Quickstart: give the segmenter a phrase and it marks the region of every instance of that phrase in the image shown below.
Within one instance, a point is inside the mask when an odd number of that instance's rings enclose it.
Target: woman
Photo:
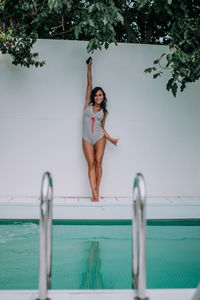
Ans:
[[[84,109],[83,120],[83,135],[82,141],[83,149],[88,165],[88,172],[89,180],[92,192],[92,201],[99,202],[99,190],[102,174],[102,162],[107,138],[112,144],[117,145],[118,139],[114,139],[110,137],[104,128],[107,114],[106,103],[107,101],[105,93],[102,88],[98,87],[92,89],[92,74],[91,70],[92,64],[92,60],[90,57],[87,67],[87,79],[86,100]]]

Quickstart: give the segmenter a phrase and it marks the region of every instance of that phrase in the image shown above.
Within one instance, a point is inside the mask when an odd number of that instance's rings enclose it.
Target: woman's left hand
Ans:
[[[113,145],[117,146],[117,144],[119,140],[120,139],[112,139],[111,142]]]

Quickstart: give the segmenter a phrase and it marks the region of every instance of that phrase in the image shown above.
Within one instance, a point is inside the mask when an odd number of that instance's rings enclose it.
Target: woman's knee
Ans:
[[[95,168],[95,161],[92,161],[88,163],[88,169],[90,170],[94,170]]]
[[[101,168],[102,166],[102,159],[98,158],[97,157],[95,161],[95,165],[97,168]]]

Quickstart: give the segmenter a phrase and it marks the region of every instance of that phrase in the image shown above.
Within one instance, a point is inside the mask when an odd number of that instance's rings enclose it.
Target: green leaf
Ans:
[[[78,39],[79,34],[82,30],[82,24],[80,23],[79,22],[78,26],[75,27],[75,31],[74,32],[76,39]]]
[[[89,6],[88,11],[89,13],[93,12],[94,8],[95,10],[96,4],[93,4]]]
[[[171,5],[172,4],[172,0],[168,0],[168,4]]]
[[[168,62],[171,62],[172,60],[172,54],[167,54],[167,56],[166,57]]]
[[[166,87],[168,91],[172,88],[172,85],[174,81],[174,78],[171,78],[168,82]]]
[[[185,89],[186,85],[185,82],[182,82],[181,87],[181,92]]]
[[[48,0],[48,5],[51,11],[53,9],[56,4],[57,0]]]
[[[70,11],[72,7],[73,1],[71,0],[65,0],[64,2],[66,5],[68,11]]]
[[[153,68],[150,67],[150,68],[145,69],[144,72],[147,73],[151,73]]]
[[[122,23],[123,25],[124,23],[124,19],[122,15],[118,12],[117,13],[117,17],[118,21]]]
[[[92,50],[93,51],[94,48],[95,38],[92,38],[89,42],[87,46],[87,51],[89,54]]]
[[[172,92],[174,97],[176,97],[178,87],[176,83],[174,83],[172,87]]]
[[[101,45],[98,39],[95,39],[95,44],[96,48],[100,49],[101,51]]]
[[[96,3],[96,6],[97,10],[100,10],[98,11],[102,10],[102,3],[100,4],[101,3]]]
[[[183,67],[181,67],[179,71],[180,75],[183,76],[187,76],[187,69]]]
[[[105,42],[105,49],[108,49],[109,45],[109,43]]]
[[[140,0],[139,4],[139,8],[141,8],[146,5],[149,1],[150,0]]]
[[[90,26],[94,27],[95,25],[92,19],[89,19],[89,22],[88,22]]]
[[[153,79],[158,78],[156,77],[161,76],[160,72],[158,73],[157,73],[153,75]]]
[[[103,21],[102,21],[105,26],[108,22],[106,18],[104,17]]]

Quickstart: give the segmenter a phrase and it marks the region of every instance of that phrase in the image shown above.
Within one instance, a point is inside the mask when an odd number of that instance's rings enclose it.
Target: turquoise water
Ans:
[[[131,288],[131,254],[132,248],[131,233],[132,227],[128,221],[102,222],[92,222],[82,221],[62,222],[56,221],[53,227],[52,286],[53,289],[88,289],[92,288],[113,289],[127,289]],[[147,288],[196,288],[200,278],[200,221],[149,221],[147,228]],[[39,235],[39,226],[37,222],[23,222],[5,221],[1,220],[0,225],[0,289],[38,289]]]

